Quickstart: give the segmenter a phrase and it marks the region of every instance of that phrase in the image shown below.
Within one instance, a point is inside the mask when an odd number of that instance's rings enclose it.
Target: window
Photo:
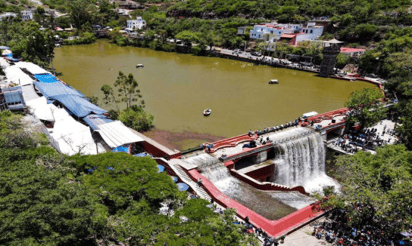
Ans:
[[[310,33],[313,33],[313,30],[310,30]]]

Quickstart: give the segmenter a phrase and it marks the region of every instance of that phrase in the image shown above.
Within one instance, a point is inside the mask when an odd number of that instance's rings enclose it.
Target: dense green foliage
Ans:
[[[342,194],[330,196],[328,204],[345,209],[349,214],[350,222],[356,229],[360,225],[371,224],[378,228],[380,228],[388,235],[393,236],[402,231],[409,226],[412,221],[410,210],[412,203],[411,192],[412,178],[411,174],[412,152],[406,150],[403,145],[388,145],[382,148],[378,148],[376,156],[366,152],[359,152],[352,156],[348,155],[339,157],[337,162],[338,168],[336,174],[338,179],[342,185]],[[364,208],[358,209],[360,203]]]
[[[222,217],[205,206],[208,202],[201,199],[187,200],[187,192],[179,192],[171,178],[164,173],[157,173],[157,163],[149,158],[137,158],[125,153],[109,153],[92,156],[79,156],[65,157],[46,145],[48,141],[42,136],[26,132],[20,116],[14,115],[7,111],[1,111],[0,117],[0,244],[5,245],[97,245],[99,241],[106,244],[148,245],[244,245],[248,242],[257,246],[255,239],[241,233],[238,226],[233,224],[234,212],[228,209]],[[173,216],[160,215],[159,210],[162,202],[175,211]],[[190,221],[182,222],[179,216],[186,216]]]
[[[371,127],[371,126],[385,117],[386,111],[382,106],[382,104],[379,100],[382,96],[382,92],[378,90],[368,88],[364,88],[364,89],[353,92],[347,102],[345,102],[345,107],[351,110],[351,114],[347,118],[346,122],[350,125],[352,125],[355,123],[360,123],[361,127]]]
[[[46,66],[50,63],[54,56],[54,45],[53,33],[50,31],[39,31],[40,26],[34,22],[5,21],[0,23],[0,43],[11,47],[14,57],[20,57],[26,61],[34,62],[41,65]]]

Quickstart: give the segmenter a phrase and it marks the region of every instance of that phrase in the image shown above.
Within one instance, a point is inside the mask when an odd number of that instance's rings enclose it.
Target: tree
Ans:
[[[116,111],[111,113],[115,113],[115,117],[122,121],[125,125],[139,131],[147,131],[153,126],[154,116],[144,111],[145,103],[139,90],[137,81],[134,78],[132,74],[130,74],[127,76],[120,71],[119,75],[114,84],[117,89],[117,95],[112,86],[106,84],[101,87],[104,96],[103,100],[105,104],[116,104]],[[120,103],[126,103],[126,108],[120,111],[119,106]]]
[[[401,117],[400,118],[400,124],[397,129],[398,132],[402,141],[410,151],[412,148],[412,101],[408,99],[408,101],[401,102],[399,106],[398,105],[398,110]]]
[[[382,92],[379,90],[368,88],[364,88],[364,89],[353,92],[350,97],[348,101],[343,105],[352,111],[351,112],[346,121],[349,124],[353,124],[359,122],[362,128],[372,126],[376,122],[380,120],[385,116],[386,110],[387,109],[383,108],[381,102],[378,100],[382,98]]]
[[[412,184],[411,173],[412,153],[406,150],[403,145],[388,145],[376,150],[376,155],[366,152],[358,152],[352,156],[346,155],[338,158],[337,163],[339,170],[336,175],[342,186],[341,195],[331,196],[328,203],[345,210],[349,213],[350,223],[356,228],[361,225],[372,225],[383,230],[386,235],[393,236],[408,227],[412,221],[412,217],[409,212],[412,205],[412,191],[410,188]],[[357,209],[360,204],[363,209]]]
[[[197,43],[200,41],[199,34],[195,32],[189,31],[186,30],[179,33],[175,36],[176,39],[180,39],[187,47],[191,47],[192,43],[192,42]]]

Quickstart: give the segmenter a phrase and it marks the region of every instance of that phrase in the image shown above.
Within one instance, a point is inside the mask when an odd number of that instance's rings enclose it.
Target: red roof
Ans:
[[[345,53],[361,52],[363,52],[366,50],[364,49],[357,48],[341,47],[340,52]]]
[[[282,33],[281,38],[293,38],[297,35],[293,34],[283,34]]]

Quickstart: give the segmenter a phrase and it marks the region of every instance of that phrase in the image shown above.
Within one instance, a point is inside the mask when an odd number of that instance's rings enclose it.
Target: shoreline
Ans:
[[[203,143],[208,142],[213,142],[227,138],[227,137],[201,133],[191,132],[173,132],[165,130],[161,130],[155,128],[142,134],[165,146],[173,150],[176,149],[180,151],[191,148],[196,147]]]

